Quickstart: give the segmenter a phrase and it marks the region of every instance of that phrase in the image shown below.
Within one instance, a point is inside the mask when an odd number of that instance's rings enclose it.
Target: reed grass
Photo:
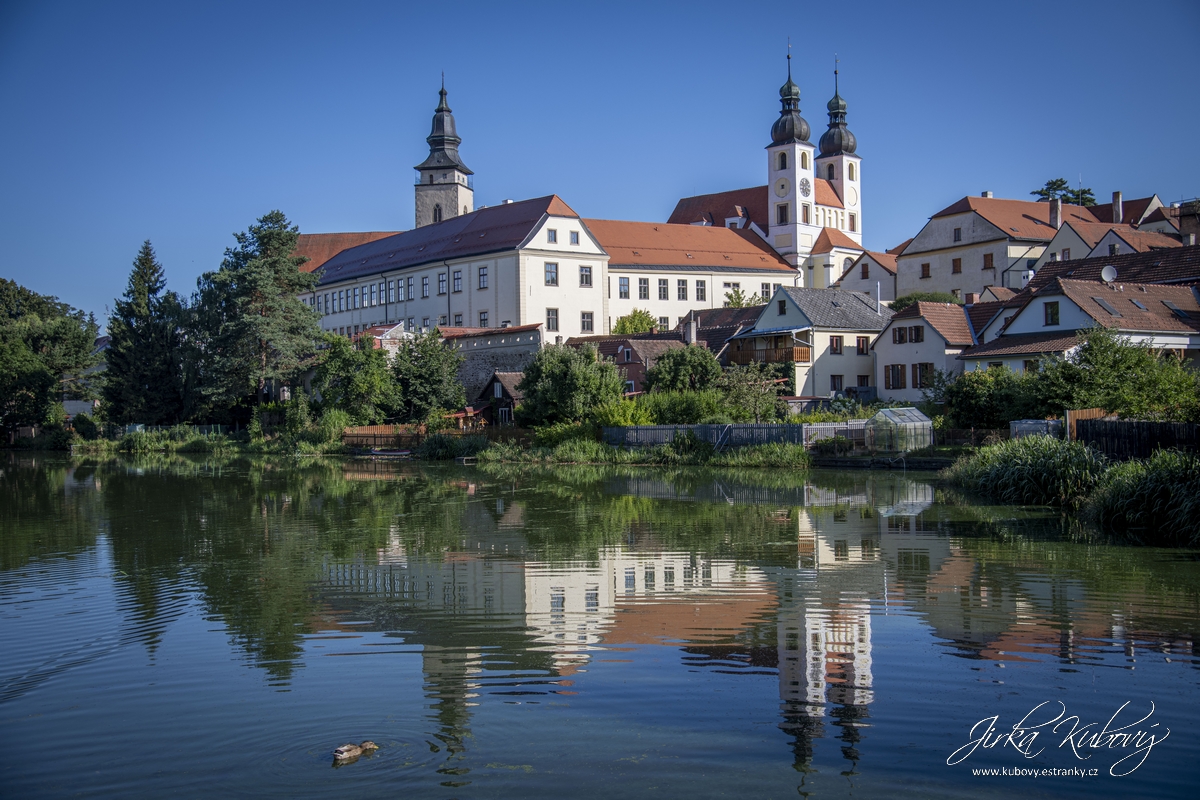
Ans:
[[[1170,450],[1158,450],[1146,461],[1131,461],[1115,465],[1109,469],[1083,508],[1084,516],[1103,530],[1146,544],[1177,546],[1194,546],[1200,543],[1200,455]]]
[[[1057,505],[1073,509],[1079,507],[1100,482],[1109,463],[1102,454],[1078,442],[1069,442],[1046,436],[1031,436],[1006,441],[980,448],[976,453],[962,458],[941,474],[950,483],[1006,503],[1016,504]]]

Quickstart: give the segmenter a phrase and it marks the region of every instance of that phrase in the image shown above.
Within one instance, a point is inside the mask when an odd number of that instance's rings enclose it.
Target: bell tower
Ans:
[[[457,149],[462,140],[456,133],[455,121],[449,106],[443,78],[439,103],[433,116],[431,133],[426,140],[430,147],[429,155],[421,164],[416,165],[417,175],[415,187],[415,226],[420,227],[473,212],[473,173],[461,160]]]
[[[813,225],[815,146],[809,141],[810,126],[800,114],[800,88],[792,81],[789,51],[787,82],[780,88],[781,112],[771,128],[771,142],[768,146],[768,171],[769,243],[791,265],[800,267],[810,251],[819,228]]]
[[[819,141],[819,154],[816,161],[817,177],[827,180],[842,200],[846,215],[839,226],[851,239],[862,245],[861,157],[856,154],[857,142],[853,133],[849,131],[846,121],[847,103],[840,95],[838,84],[838,70],[835,65],[835,94],[827,105],[829,120],[828,128]]]

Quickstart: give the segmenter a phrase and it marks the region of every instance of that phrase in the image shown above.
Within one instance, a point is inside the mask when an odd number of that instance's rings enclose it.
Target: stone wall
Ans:
[[[484,337],[464,337],[454,340],[465,360],[459,370],[459,378],[464,387],[468,405],[476,400],[494,371],[522,372],[543,344],[540,332],[523,332],[517,336],[503,334],[504,329],[497,329],[494,334]]]

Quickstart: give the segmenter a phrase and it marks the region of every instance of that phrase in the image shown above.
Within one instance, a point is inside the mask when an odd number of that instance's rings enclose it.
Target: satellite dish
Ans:
[[[1107,265],[1103,267],[1100,275],[1103,281],[1107,283],[1111,283],[1116,280],[1118,274],[1116,269],[1111,265]]]

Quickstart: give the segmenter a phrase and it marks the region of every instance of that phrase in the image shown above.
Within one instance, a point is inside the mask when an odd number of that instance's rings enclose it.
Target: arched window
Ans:
[[[434,176],[431,172],[428,177],[429,179],[428,181],[430,185],[434,183]]]
[[[442,221],[442,209],[440,204],[435,204],[433,211],[433,222],[438,222]]]
[[[464,205],[463,208],[463,212],[462,210],[463,215],[465,215],[469,213],[468,211],[468,207]]]
[[[827,167],[827,179],[831,181],[835,180],[835,168],[833,164],[829,164]]]
[[[849,257],[845,257],[843,264],[843,273],[845,273],[849,270],[853,263],[853,259]]]
[[[851,161],[848,165],[848,178],[852,181],[856,180],[856,165]]]
[[[782,170],[786,170],[788,165],[787,152],[780,152],[778,155],[778,165],[777,169]]]
[[[809,167],[808,155],[805,151],[801,153],[800,162],[801,168],[807,170]]]

